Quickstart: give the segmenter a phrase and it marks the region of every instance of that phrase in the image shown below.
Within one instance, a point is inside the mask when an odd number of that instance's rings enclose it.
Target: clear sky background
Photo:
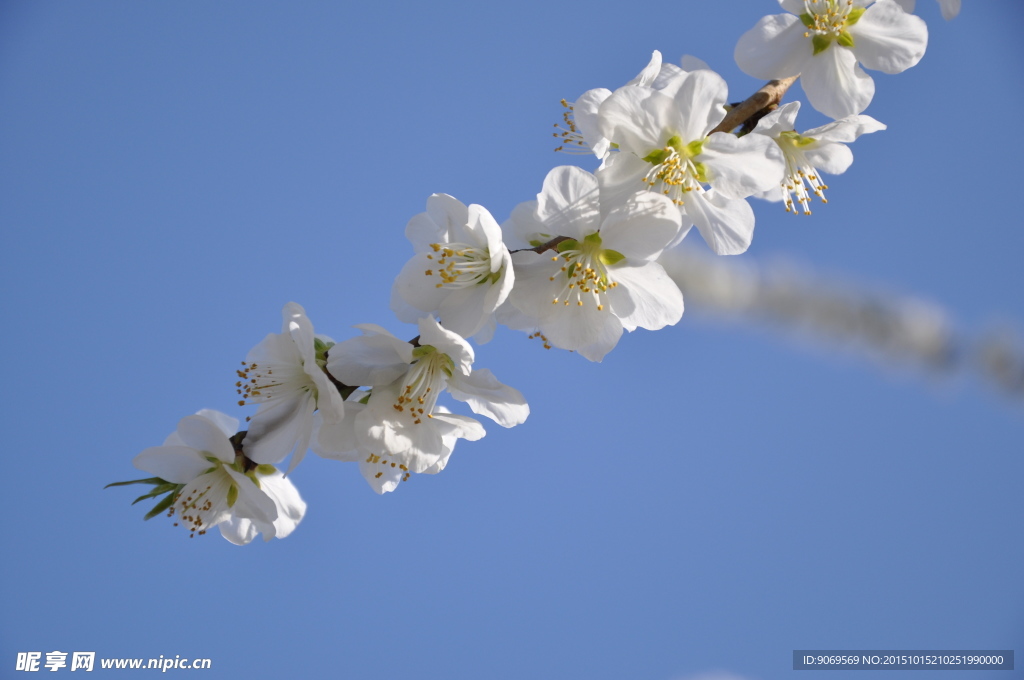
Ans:
[[[0,211],[4,365],[5,537],[0,572],[0,677],[12,676],[17,651],[95,651],[98,657],[209,657],[205,678],[679,679],[721,668],[749,680],[790,677],[793,649],[1014,649],[1024,654],[1023,410],[969,375],[938,378],[759,330],[687,316],[674,329],[631,334],[599,365],[503,329],[476,362],[524,392],[534,411],[525,425],[506,431],[489,423],[485,440],[460,444],[443,475],[417,477],[385,497],[374,495],[355,467],[310,456],[293,476],[310,508],[291,538],[239,548],[214,535],[194,539],[162,517],[143,523],[146,505],[129,506],[136,488],[102,490],[107,482],[141,477],[130,459],[174,430],[178,419],[205,407],[245,416],[234,404],[233,371],[254,344],[280,327],[280,308],[292,299],[305,306],[318,331],[345,340],[355,323],[380,323],[402,337],[415,336],[387,308],[391,282],[412,252],[402,230],[434,191],[486,206],[502,221],[517,203],[533,198],[551,166],[592,160],[551,153],[561,98],[627,82],[658,48],[671,60],[694,53],[726,77],[735,101],[759,88],[731,59],[737,38],[778,6],[769,0],[643,4],[608,0],[563,7],[548,3],[80,2],[2,0],[0,9]],[[1017,0],[967,1],[961,16],[947,24],[932,0],[918,0],[931,37],[923,62],[898,77],[878,74],[870,114],[890,127],[853,144],[856,161],[810,218],[787,216],[777,204],[758,203],[751,262],[784,255],[842,279],[940,302],[967,328],[1024,320],[1021,197],[1024,5]],[[1024,677],[1017,672],[948,672],[950,678]],[[805,105],[800,130],[825,121]]]

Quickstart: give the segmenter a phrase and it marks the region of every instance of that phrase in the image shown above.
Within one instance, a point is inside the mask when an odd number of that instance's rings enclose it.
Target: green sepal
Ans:
[[[616,150],[620,148],[618,143],[611,142],[613,143],[610,144],[610,148],[615,149],[617,149]]]
[[[569,265],[566,274],[567,278],[571,279],[578,265],[578,262],[574,262]]]
[[[143,500],[159,496],[174,490],[178,488],[179,484],[167,483],[155,487],[150,492],[139,497],[132,502],[132,506]]]
[[[161,514],[169,508],[174,502],[176,497],[176,493],[170,493],[146,514],[143,519],[148,520],[156,516]]]
[[[658,149],[653,151],[646,156],[641,159],[654,165],[660,165],[669,154],[669,152],[664,149]]]
[[[254,483],[258,489],[262,489],[262,486],[256,475],[256,470],[251,470],[245,473],[246,477],[250,479]]]
[[[369,401],[371,396],[372,396],[372,392],[373,391],[369,392],[356,403],[358,403],[366,405]]]
[[[270,464],[259,464],[255,469],[256,472],[260,474],[265,475],[273,474],[276,470],[275,466]]]
[[[423,345],[413,348],[412,355],[414,359],[420,359],[436,351],[436,347],[429,345]]]
[[[143,483],[148,484],[167,484],[167,481],[158,477],[154,477],[150,478],[110,483],[103,488],[108,488],[112,487]]]
[[[710,181],[707,175],[707,168],[705,164],[701,163],[694,163],[694,167],[698,181],[702,183],[709,183]]]
[[[847,27],[856,24],[867,9],[864,7],[858,7],[853,9],[848,13],[847,18],[845,24]]]
[[[578,250],[580,246],[577,240],[571,239],[567,239],[564,241],[562,241],[557,244],[556,247],[557,252],[561,253],[570,250]]]
[[[238,496],[238,488],[232,483],[229,487],[227,494],[227,506],[231,509],[237,500]]]
[[[316,353],[325,352],[331,348],[335,343],[331,342],[327,342],[319,338],[314,337],[314,348]]]
[[[844,30],[839,35],[837,39],[838,44],[841,46],[850,48],[854,47],[854,40],[853,36],[849,32]]]
[[[685,150],[685,154],[688,158],[692,158],[698,155],[702,152],[702,148],[705,140],[698,140],[690,143],[686,145]]]
[[[815,24],[815,18],[813,14],[809,13],[803,13],[799,15],[801,21],[806,27],[810,28],[814,28]]]
[[[528,242],[530,246],[535,247],[533,248],[539,247],[544,244],[543,243],[543,242],[539,240],[533,239]]]
[[[820,35],[815,35],[812,39],[813,51],[813,55],[817,55],[827,50],[832,43],[832,40],[830,36]]]
[[[602,241],[600,234],[597,231],[588,235],[584,238],[584,242],[586,246],[593,248],[600,248]]]
[[[616,264],[624,259],[626,256],[617,251],[609,249],[603,249],[599,255],[599,260],[604,264],[608,266]]]

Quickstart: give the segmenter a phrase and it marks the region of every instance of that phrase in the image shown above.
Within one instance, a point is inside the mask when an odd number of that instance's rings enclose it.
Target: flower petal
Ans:
[[[925,53],[928,36],[927,25],[921,18],[904,12],[893,0],[878,0],[865,11],[858,22],[848,29],[854,40],[853,51],[858,61],[867,68],[890,74],[899,73],[917,64]]]
[[[488,369],[477,369],[467,376],[455,374],[448,384],[448,391],[456,399],[467,403],[474,412],[490,418],[503,427],[509,428],[524,422],[529,415],[530,409],[523,395],[517,390],[500,382]]]
[[[849,49],[833,45],[809,60],[801,76],[801,84],[810,104],[817,110],[835,119],[860,113],[870,104],[876,88],[871,77],[864,72],[856,62],[856,56]]]
[[[755,221],[753,211],[745,199],[734,199],[725,197],[713,190],[700,194],[692,192],[685,206],[687,212],[692,218],[701,235],[715,253],[721,255],[729,255],[743,253],[749,246],[752,238]]]
[[[779,14],[764,17],[750,30],[740,38],[734,51],[735,60],[742,71],[756,78],[767,79],[785,78],[799,74],[803,70],[805,61],[812,55],[812,48],[810,39],[804,36],[806,29],[797,16],[793,14]]]
[[[203,416],[193,415],[182,419],[178,425],[177,432],[182,442],[187,446],[202,452],[210,454],[227,463],[232,463],[235,459],[235,451],[231,443],[218,425]]]
[[[633,311],[620,319],[625,329],[631,331],[638,327],[655,330],[678,323],[684,311],[683,296],[678,287],[666,273],[660,264],[651,262],[639,267],[625,267],[615,268],[609,273],[614,280],[620,284],[614,291],[623,290],[633,301]]]
[[[145,449],[133,459],[133,465],[137,468],[175,484],[187,484],[208,470],[212,464],[193,448],[185,446],[160,446]]]

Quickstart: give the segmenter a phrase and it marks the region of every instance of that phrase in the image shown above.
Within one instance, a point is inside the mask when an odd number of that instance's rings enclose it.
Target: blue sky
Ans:
[[[387,308],[391,282],[412,251],[402,229],[434,191],[484,205],[500,220],[536,193],[551,166],[590,160],[551,153],[561,98],[627,82],[658,48],[671,60],[694,53],[727,78],[734,101],[759,88],[731,59],[737,38],[778,5],[767,0],[646,6],[606,0],[568,11],[543,3],[67,3],[8,0],[0,3],[0,214],[7,390],[3,408],[8,481],[0,502],[8,527],[0,584],[0,675],[9,676],[19,651],[95,651],[98,657],[211,657],[207,678],[633,678],[677,680],[721,668],[748,680],[790,677],[792,649],[1020,649],[1024,628],[1021,409],[969,375],[937,377],[688,312],[675,328],[631,334],[599,365],[506,331],[478,351],[478,363],[524,392],[533,410],[526,425],[459,446],[442,475],[418,477],[383,498],[371,492],[354,467],[310,456],[293,476],[310,509],[292,537],[238,548],[214,535],[193,539],[161,517],[144,523],[132,489],[101,489],[108,482],[141,476],[130,464],[135,453],[161,443],[180,418],[204,407],[244,415],[234,404],[233,371],[251,347],[278,327],[284,302],[303,303],[318,330],[341,341],[356,323],[379,323],[404,338],[416,335]],[[932,0],[918,0],[931,38],[923,62],[899,76],[874,75],[878,91],[868,112],[890,128],[855,142],[853,168],[829,181],[829,204],[802,219],[762,202],[749,261],[786,257],[843,280],[941,303],[967,330],[1024,320],[1020,200],[1024,55],[1017,36],[1024,8],[1017,0],[968,1],[961,16],[947,24]],[[825,122],[805,105],[801,130]]]

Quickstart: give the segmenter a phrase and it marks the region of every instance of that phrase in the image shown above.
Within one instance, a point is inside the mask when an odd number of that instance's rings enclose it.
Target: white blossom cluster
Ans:
[[[142,451],[133,463],[155,477],[133,481],[155,485],[142,499],[164,496],[149,516],[166,511],[196,535],[217,526],[225,538],[237,544],[289,535],[306,510],[290,478],[278,471],[286,459],[290,474],[310,449],[323,458],[355,463],[376,493],[390,492],[413,474],[442,472],[459,439],[478,440],[486,433],[478,419],[453,412],[438,400],[449,398],[506,428],[525,422],[530,410],[522,394],[474,363],[473,342],[488,343],[499,323],[543,339],[543,343],[599,361],[616,346],[624,330],[656,330],[678,323],[683,313],[683,294],[658,260],[695,228],[718,256],[743,253],[751,243],[755,221],[749,198],[782,201],[788,211],[808,214],[813,195],[825,202],[821,173],[842,174],[853,161],[848,142],[886,127],[863,112],[872,99],[875,84],[860,66],[895,74],[917,63],[926,49],[927,29],[903,0],[778,0],[787,13],[764,17],[739,40],[734,57],[745,72],[764,79],[801,79],[809,104],[835,121],[799,134],[795,129],[799,102],[769,106],[742,120],[730,120],[726,81],[699,59],[685,56],[679,66],[664,62],[658,51],[637,77],[618,89],[593,88],[566,106],[561,149],[593,154],[600,163],[593,173],[576,166],[555,166],[543,180],[536,198],[519,204],[500,226],[486,208],[434,193],[405,229],[414,254],[395,279],[390,306],[400,321],[417,324],[416,338],[408,342],[371,323],[355,326],[362,334],[339,342],[317,335],[302,306],[290,302],[283,309],[283,328],[253,347],[237,374],[241,405],[257,405],[245,432],[228,416],[208,409],[183,419],[163,445]],[[960,3],[943,2],[943,11],[955,11]]]

